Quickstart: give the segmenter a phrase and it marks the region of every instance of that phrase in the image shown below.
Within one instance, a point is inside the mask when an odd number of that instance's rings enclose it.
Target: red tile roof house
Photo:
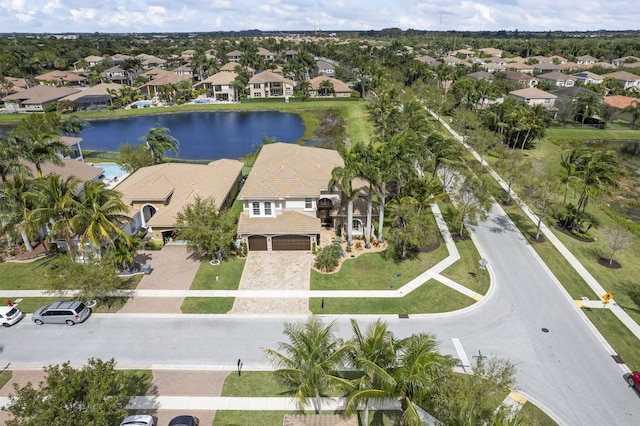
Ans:
[[[263,146],[254,165],[238,197],[243,203],[243,209],[238,222],[238,239],[247,244],[250,251],[304,250],[311,251],[313,244],[320,245],[319,236],[323,227],[347,229],[345,225],[348,221],[347,202],[339,188],[329,188],[332,170],[337,166],[343,166],[343,161],[338,152],[333,150],[282,143],[274,143]],[[354,180],[352,184],[354,190],[358,191],[359,197],[353,204],[353,236],[363,236],[366,223],[366,217],[368,186],[366,181]]]
[[[39,85],[17,93],[3,97],[2,99],[5,103],[5,109],[12,112],[44,112],[48,106],[66,96],[79,92],[79,90],[71,87],[58,87],[43,85]]]
[[[604,103],[613,107],[617,109],[618,113],[617,118],[631,122],[633,121],[632,113],[624,110],[626,108],[635,105],[640,104],[640,99],[626,96],[616,95],[614,96],[606,96],[603,101]]]
[[[84,86],[87,79],[83,76],[78,73],[73,72],[65,71],[54,70],[44,74],[36,76],[35,79],[39,84],[57,86]]]
[[[511,96],[517,100],[522,101],[531,106],[536,105],[542,105],[548,108],[553,107],[555,100],[557,96],[539,89],[537,88],[527,88],[509,92],[509,96]]]
[[[571,87],[575,84],[576,78],[570,75],[565,74],[558,72],[552,72],[548,73],[537,75],[537,77],[540,82],[549,82],[554,84],[559,87]]]

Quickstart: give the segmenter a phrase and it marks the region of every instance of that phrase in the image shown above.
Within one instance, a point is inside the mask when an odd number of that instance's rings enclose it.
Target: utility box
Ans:
[[[142,270],[144,274],[150,274],[152,269],[150,264],[145,264],[142,266]]]

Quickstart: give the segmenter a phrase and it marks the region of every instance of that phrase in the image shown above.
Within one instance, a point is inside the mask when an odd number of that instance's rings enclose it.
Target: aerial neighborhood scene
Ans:
[[[0,424],[11,426],[148,426],[635,425],[640,424],[640,50],[639,11],[597,1],[589,13],[572,0],[550,9],[541,4],[439,1],[319,5],[310,1],[166,2],[116,2],[93,6],[61,1],[10,2],[0,8],[0,354]]]

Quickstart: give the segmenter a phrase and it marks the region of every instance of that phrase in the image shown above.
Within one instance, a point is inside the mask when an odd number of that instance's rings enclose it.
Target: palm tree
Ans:
[[[349,247],[353,245],[353,203],[358,195],[359,188],[353,188],[353,180],[359,176],[359,170],[352,151],[348,151],[343,147],[339,147],[338,151],[343,159],[343,166],[338,166],[333,169],[331,173],[331,179],[328,186],[331,190],[339,186],[347,202],[347,244]]]
[[[336,372],[343,367],[350,349],[350,344],[339,339],[335,335],[333,322],[327,325],[313,315],[304,323],[284,323],[284,333],[288,338],[289,342],[279,342],[279,352],[272,349],[265,349],[265,353],[269,362],[275,369],[274,373],[279,380],[295,389],[294,396],[298,402],[300,409],[304,408],[308,398],[313,398],[316,413],[322,414],[321,397],[323,393],[332,388],[343,388],[350,389],[352,385],[350,381],[341,377]]]
[[[85,182],[84,189],[77,201],[72,202],[73,216],[69,221],[71,229],[80,237],[81,246],[91,244],[95,248],[100,248],[103,242],[113,246],[115,239],[120,238],[130,242],[131,237],[121,228],[122,224],[128,223],[131,219],[125,213],[129,208],[122,200],[121,194],[113,189],[106,189],[104,182]]]
[[[351,393],[350,400],[380,400],[388,398],[398,399],[401,405],[402,413],[401,425],[422,425],[418,412],[417,403],[425,398],[437,387],[439,381],[447,377],[456,362],[450,357],[439,353],[434,336],[430,334],[420,333],[411,336],[398,342],[395,346],[396,350],[396,359],[391,367],[378,365],[374,362],[360,357],[359,362],[365,372],[373,378],[373,382],[380,385],[375,388],[365,389]]]
[[[576,169],[576,176],[582,183],[583,189],[576,206],[576,210],[585,212],[590,195],[606,192],[611,187],[617,187],[618,183],[616,179],[622,174],[616,155],[614,151],[598,151],[588,154],[585,162],[581,163],[579,168]]]
[[[8,175],[25,174],[29,175],[31,172],[27,167],[18,160],[19,150],[9,139],[4,138],[0,138],[0,186],[7,180]]]
[[[22,238],[25,248],[28,252],[32,252],[31,237],[37,233],[37,226],[31,218],[31,212],[33,208],[33,204],[25,194],[29,192],[32,184],[31,180],[18,173],[10,179],[5,181],[0,191],[0,199],[2,199],[2,203],[0,203],[0,233],[9,235],[13,232],[17,232]]]
[[[169,135],[170,130],[167,128],[154,126],[154,127],[150,128],[147,135],[140,138],[141,142],[146,144],[147,149],[151,155],[154,164],[163,162],[165,153],[167,151],[178,155],[179,140]]]
[[[445,137],[438,133],[433,133],[425,139],[427,147],[431,154],[433,163],[432,177],[435,177],[440,166],[444,164],[460,164],[464,162],[464,160],[461,147],[454,139]]]
[[[575,99],[574,106],[574,111],[576,116],[581,116],[581,124],[584,125],[585,119],[599,113],[600,107],[602,103],[602,99],[600,95],[594,92],[588,91],[584,91]]]
[[[388,330],[387,324],[379,319],[368,327],[366,335],[361,331],[356,321],[352,319],[351,322],[354,335],[352,342],[353,347],[350,352],[351,362],[356,369],[361,370],[364,374],[355,381],[356,389],[349,396],[346,408],[348,414],[354,413],[358,408],[361,402],[364,402],[364,425],[369,425],[369,408],[370,398],[367,396],[371,390],[378,389],[381,384],[376,379],[376,368],[385,370],[392,369],[396,360],[397,342],[392,332]],[[372,364],[377,368],[368,367]]]
[[[46,227],[50,228],[50,235],[54,237],[63,237],[67,244],[69,252],[75,259],[76,254],[72,239],[74,232],[70,222],[74,214],[73,208],[77,205],[77,192],[82,182],[74,177],[70,177],[64,180],[54,173],[50,175],[36,180],[33,190],[28,192],[27,195],[37,207],[31,213],[33,220],[41,227]]]
[[[570,182],[574,179],[574,173],[576,169],[583,161],[588,152],[583,148],[579,147],[577,148],[565,149],[561,155],[561,165],[564,171],[564,174],[562,178],[562,182],[565,183],[565,189],[564,193],[563,204],[566,204],[567,196]]]
[[[640,118],[640,102],[638,101],[634,101],[628,106],[623,111],[631,113],[632,117],[632,127],[636,129],[636,124],[637,122]]]

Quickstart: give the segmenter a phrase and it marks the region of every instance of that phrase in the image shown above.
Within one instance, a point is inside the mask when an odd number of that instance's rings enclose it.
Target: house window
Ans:
[[[253,211],[253,215],[255,216],[259,216],[260,214],[260,204],[257,202],[253,202],[252,205]]]
[[[265,202],[264,205],[264,209],[265,215],[269,216],[272,214],[271,203],[272,202]]]
[[[253,95],[254,98],[257,98],[262,97],[262,93],[260,92],[254,92]]]
[[[261,87],[261,85],[259,84],[254,84],[253,87],[255,89],[260,89]]]
[[[355,231],[360,231],[361,229],[361,222],[358,220],[353,220],[352,225],[352,230]]]
[[[311,210],[313,207],[313,202],[312,198],[305,198],[305,210]]]

